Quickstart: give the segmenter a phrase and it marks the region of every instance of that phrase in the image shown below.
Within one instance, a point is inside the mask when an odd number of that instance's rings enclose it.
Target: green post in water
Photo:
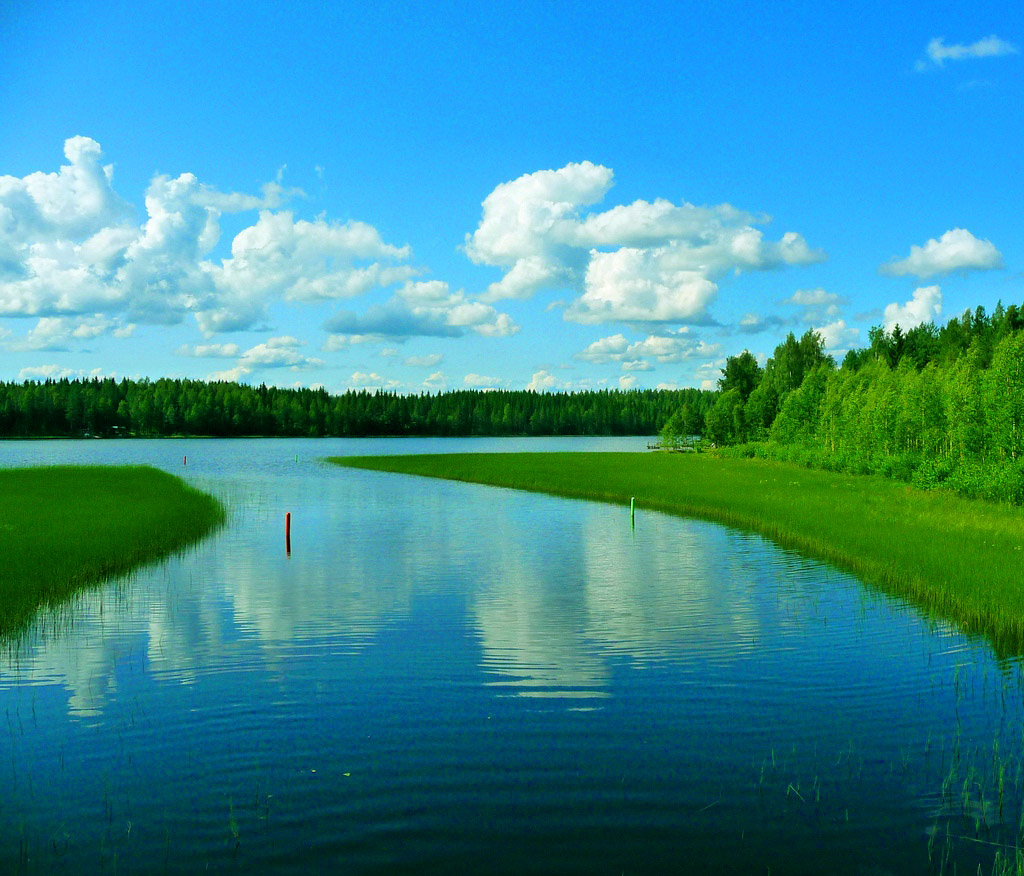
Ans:
[[[631,526],[635,526],[635,497],[631,497],[630,504],[631,522]]]

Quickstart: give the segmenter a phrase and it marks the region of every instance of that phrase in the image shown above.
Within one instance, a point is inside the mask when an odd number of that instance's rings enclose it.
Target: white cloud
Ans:
[[[675,267],[673,254],[669,249],[647,250],[622,248],[608,254],[594,250],[587,269],[584,294],[569,305],[565,314],[566,319],[587,324],[611,322],[702,322],[707,320],[707,308],[717,295],[718,286],[699,271]]]
[[[73,378],[82,376],[82,371],[68,368],[54,364],[46,364],[48,365],[24,367],[20,370],[18,376],[18,381],[33,380],[59,380],[65,378]]]
[[[688,337],[651,335],[642,341],[630,342],[620,333],[594,342],[573,357],[577,359],[596,363],[619,362],[634,362],[642,357],[654,357],[660,364],[676,363],[695,358],[706,358],[720,354],[720,345],[707,343],[697,339]],[[648,370],[635,365],[632,370]]]
[[[887,305],[884,311],[883,324],[885,329],[890,330],[897,324],[905,331],[923,323],[936,320],[941,315],[942,305],[942,294],[938,284],[926,287],[920,287],[913,292],[912,299],[901,305],[894,302]]]
[[[621,361],[629,356],[630,342],[622,333],[600,339],[592,343],[579,353],[575,354],[574,358],[599,363],[614,361]]]
[[[824,342],[825,351],[831,354],[844,353],[857,342],[860,334],[859,329],[847,326],[846,321],[841,319],[834,322],[814,328],[822,337]]]
[[[470,388],[483,389],[493,389],[504,386],[508,383],[502,378],[486,376],[473,373],[469,373],[464,376],[463,383]]]
[[[606,387],[609,381],[605,378],[596,379],[590,378],[575,380],[560,379],[545,368],[534,373],[529,384],[524,389],[538,392],[555,391],[590,390]],[[561,367],[572,367],[570,366],[557,366]]]
[[[231,343],[223,344],[182,345],[176,349],[175,354],[182,356],[201,358],[233,358],[239,356],[242,351],[238,344]]]
[[[627,390],[635,388],[638,379],[632,375],[623,375],[619,377],[619,388],[623,390]]]
[[[443,361],[443,354],[430,354],[421,356],[410,356],[404,360],[404,365],[415,367],[432,367]]]
[[[789,231],[777,242],[766,242],[754,225],[769,221],[767,217],[745,213],[727,205],[702,207],[660,199],[650,202],[642,200],[583,216],[580,209],[600,201],[612,186],[612,170],[587,161],[554,170],[538,171],[500,185],[484,200],[481,222],[474,233],[466,236],[465,251],[474,262],[504,268],[504,277],[489,287],[483,299],[526,298],[543,288],[570,288],[582,294],[565,309],[565,318],[583,323],[676,321],[699,323],[708,321],[707,310],[717,291],[716,279],[731,271],[756,270],[821,261],[823,254],[810,248],[800,235]]]
[[[831,293],[820,287],[810,289],[797,289],[793,295],[781,302],[785,306],[798,307],[803,309],[800,319],[805,323],[819,323],[837,319],[841,312],[841,306],[848,303],[846,299],[835,293]]]
[[[1019,53],[1017,47],[993,34],[969,45],[961,44],[946,45],[943,37],[933,38],[926,47],[926,60],[918,61],[916,67],[920,72],[933,67],[943,67],[946,61],[954,61],[975,58],[996,57]]]
[[[914,275],[922,279],[961,270],[966,271],[971,269],[984,270],[1002,267],[1002,255],[990,241],[978,239],[966,229],[956,228],[946,232],[938,239],[930,239],[922,246],[913,245],[907,258],[882,265],[879,270],[883,273],[895,276]]]
[[[499,337],[518,333],[519,328],[508,315],[497,311],[490,305],[469,299],[462,290],[451,292],[447,283],[440,281],[407,282],[386,304],[371,306],[361,313],[341,311],[326,322],[325,327],[332,334],[352,336],[371,336],[377,339],[389,338],[398,339],[416,336],[437,337],[462,337],[468,330],[484,336]]]
[[[263,367],[267,368],[288,367],[293,369],[317,367],[324,365],[322,360],[308,357],[298,352],[298,348],[304,346],[305,342],[290,336],[273,337],[245,351],[241,356],[239,364],[248,368]]]
[[[207,381],[214,382],[220,381],[229,382],[239,382],[245,377],[252,373],[252,369],[242,365],[236,365],[235,367],[228,369],[211,373],[207,375]]]
[[[376,372],[370,372],[354,371],[349,380],[349,387],[353,389],[396,389],[401,387],[401,382],[396,380],[384,377]]]
[[[749,313],[743,316],[739,322],[738,329],[742,334],[756,334],[771,330],[775,330],[792,325],[795,320],[791,317],[781,317],[776,314],[765,316]]]
[[[230,258],[217,265],[208,262],[205,267],[221,295],[216,307],[198,313],[199,325],[207,332],[249,328],[261,317],[269,300],[302,301],[330,300],[355,297],[378,287],[385,287],[408,281],[418,273],[418,269],[406,264],[388,264],[384,262],[405,260],[412,256],[410,248],[386,244],[374,227],[362,222],[330,223],[321,218],[314,221],[296,220],[288,210],[275,213],[263,209],[256,224],[241,231],[233,240]]]
[[[440,370],[432,373],[426,378],[424,380],[422,385],[426,389],[444,389],[447,385],[447,377]]]
[[[797,289],[793,295],[781,302],[786,305],[809,307],[830,307],[834,305],[846,303],[842,297],[834,293],[830,293],[820,287],[810,289]]]
[[[111,186],[113,167],[101,165],[102,152],[98,142],[85,137],[75,136],[64,143],[64,153],[69,163],[54,173],[34,172],[21,179],[9,176],[0,176],[0,213],[5,243],[19,246],[40,240],[50,241],[68,238],[80,241],[87,240],[103,230],[130,219],[131,208],[115,194]]]
[[[336,223],[321,217],[311,221],[295,219],[290,211],[276,211],[288,198],[302,195],[301,190],[284,188],[279,180],[265,184],[260,195],[221,192],[199,181],[194,174],[156,175],[145,193],[145,220],[139,225],[134,209],[114,192],[112,165],[103,165],[100,145],[87,137],[72,137],[64,145],[68,163],[55,173],[34,172],[23,178],[0,176],[0,315],[50,317],[102,314],[127,322],[173,324],[193,313],[206,334],[252,328],[266,323],[268,304],[273,301],[304,302],[353,297],[371,289],[404,284],[421,272],[409,263],[411,249],[386,243],[374,227],[359,221]],[[217,261],[209,257],[220,240],[222,215],[259,210],[257,221],[234,236],[230,257]]]
[[[288,368],[293,371],[324,366],[323,360],[306,356],[298,350],[306,343],[290,335],[271,338],[244,351],[236,344],[209,344],[192,346],[184,345],[175,350],[179,355],[208,358],[231,358],[237,356],[239,360],[233,368],[213,373],[208,376],[208,380],[233,380],[252,373],[259,368]]]
[[[325,352],[337,352],[345,350],[357,345],[380,342],[386,339],[384,335],[368,334],[334,334],[327,337],[321,348]],[[388,358],[397,355],[397,351],[388,355],[383,351],[379,354]],[[390,338],[387,340],[403,342],[406,338]]]
[[[650,364],[647,360],[640,359],[636,360],[628,360],[621,363],[622,370],[627,371],[649,371],[654,370],[654,366]]]
[[[561,382],[547,370],[541,370],[534,373],[530,382],[525,386],[526,391],[543,392],[560,388]]]
[[[41,317],[36,324],[23,338],[6,343],[9,349],[18,351],[33,350],[66,351],[78,341],[87,341],[106,335],[122,338],[130,336],[135,330],[134,324],[125,325],[118,320],[108,318],[101,314],[91,316],[71,317]]]

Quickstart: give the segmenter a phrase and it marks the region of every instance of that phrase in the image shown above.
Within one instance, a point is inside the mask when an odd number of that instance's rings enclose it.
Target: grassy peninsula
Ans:
[[[831,562],[888,591],[904,597],[968,631],[986,634],[1001,654],[1024,654],[1024,509],[956,496],[944,491],[923,491],[884,478],[819,471],[768,460],[722,458],[701,454],[576,453],[422,455],[331,458],[332,462],[349,467],[436,477],[623,504],[635,496],[637,507],[711,520],[758,532],[782,545]]]
[[[0,637],[6,637],[23,627],[41,605],[55,605],[79,587],[128,571],[139,565],[163,556],[196,541],[224,521],[224,509],[216,499],[195,489],[170,474],[147,466],[104,467],[96,466],[61,466],[0,470]]]

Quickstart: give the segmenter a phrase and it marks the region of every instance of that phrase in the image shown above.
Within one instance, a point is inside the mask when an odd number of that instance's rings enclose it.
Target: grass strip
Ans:
[[[224,521],[224,510],[218,500],[187,485],[177,477],[148,466],[56,466],[0,470],[0,637],[8,638],[26,625],[40,606],[58,604],[77,589],[129,571],[195,542]]]
[[[627,505],[634,496],[638,507],[714,521],[763,534],[780,545],[832,563],[893,594],[907,598],[931,614],[989,638],[1000,656],[1024,654],[1024,509],[932,491],[922,491],[878,477],[825,472],[767,460],[721,458],[704,454],[579,453],[503,453],[353,457],[333,457],[330,461],[348,467],[436,477]]]

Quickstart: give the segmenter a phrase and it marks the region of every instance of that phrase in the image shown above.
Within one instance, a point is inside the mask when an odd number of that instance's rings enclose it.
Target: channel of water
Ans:
[[[632,530],[628,509],[485,487],[332,467],[326,455],[485,450],[646,450],[645,438],[603,439],[181,440],[2,442],[0,465],[147,462],[219,495],[230,511],[226,527],[190,551],[78,596],[0,652],[0,873],[253,873],[891,873],[990,872],[994,856],[1016,846],[1022,823],[1024,689],[1019,663],[998,661],[989,648],[840,572],[760,538],[713,524],[639,511]],[[292,514],[291,555],[285,553],[284,518]]]

